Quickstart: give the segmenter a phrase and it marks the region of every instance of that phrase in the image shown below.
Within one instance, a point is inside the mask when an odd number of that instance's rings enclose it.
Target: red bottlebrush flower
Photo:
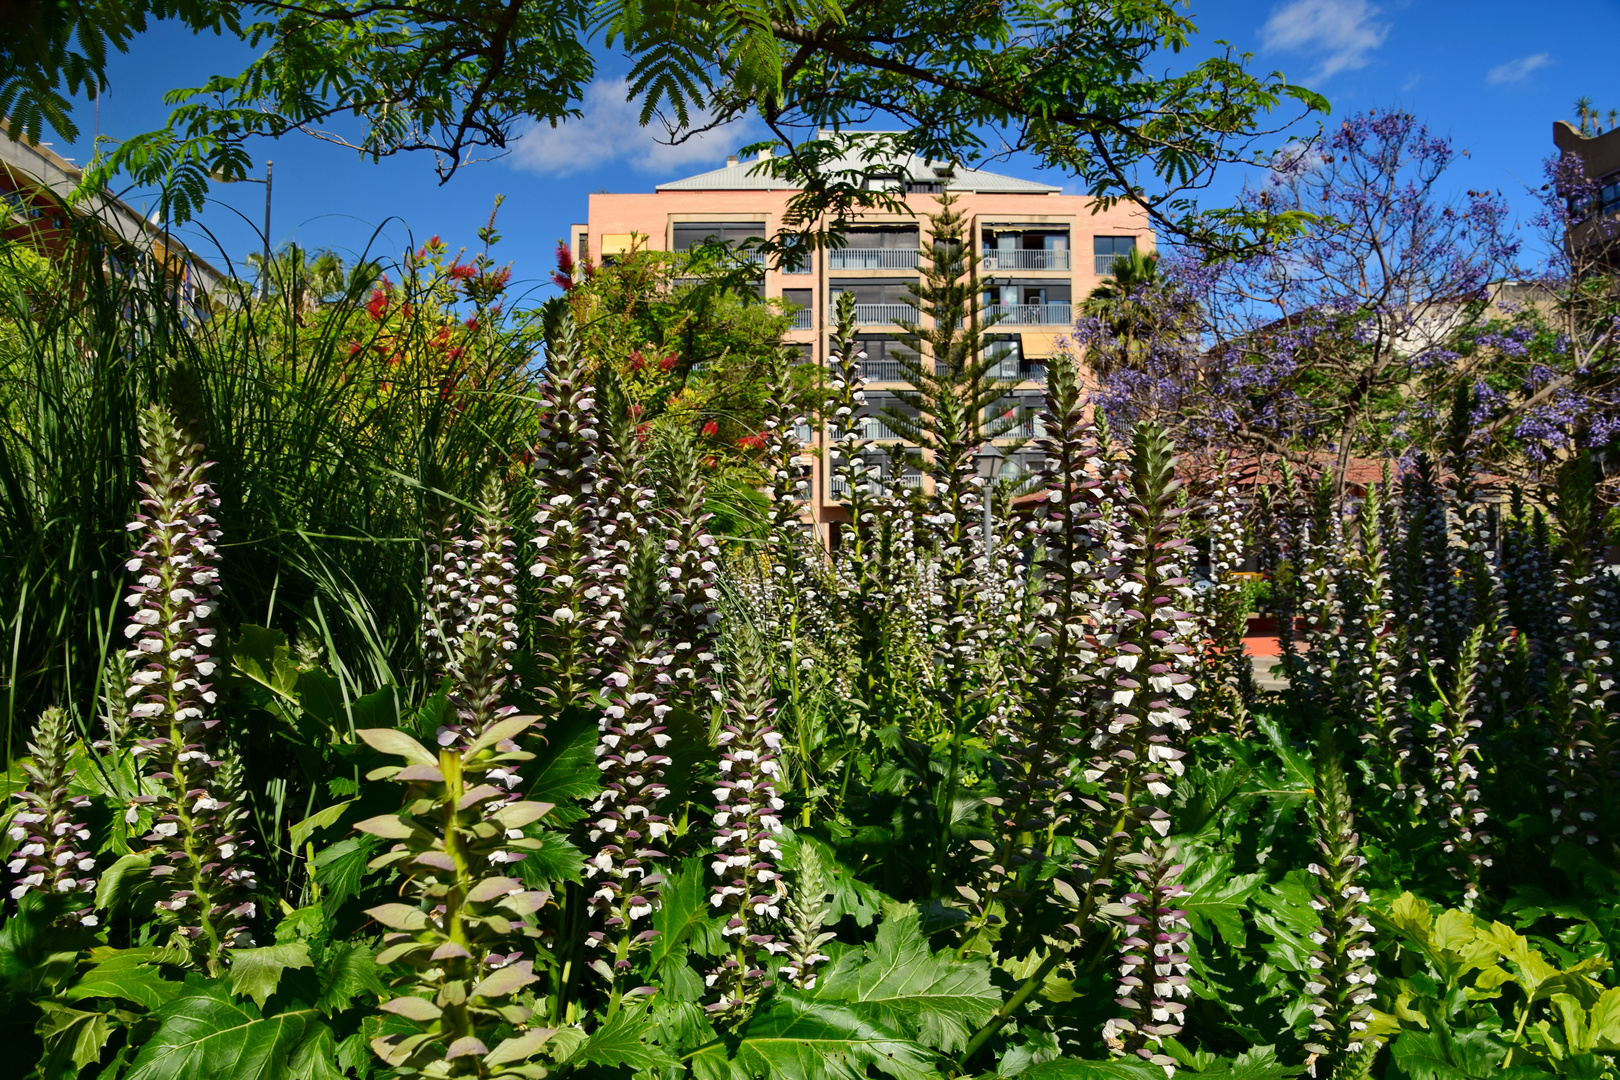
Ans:
[[[659,370],[666,372],[671,371],[676,365],[679,357],[675,354],[669,354],[659,361]]]
[[[451,279],[458,281],[464,281],[472,278],[477,275],[477,270],[473,265],[457,263],[449,268],[448,274]]]
[[[703,459],[703,465],[707,468],[713,468],[717,466],[719,460],[714,456],[708,456]]]
[[[427,247],[438,247],[442,242],[440,236],[435,234],[430,237]]]
[[[363,346],[360,342],[354,341],[348,342],[348,354],[351,358],[355,356],[363,350]]]
[[[476,332],[479,328],[479,323],[476,317],[469,317],[464,324],[466,328],[470,331]]]
[[[583,276],[588,280],[595,276],[596,271],[596,267],[593,261],[587,257],[583,263]]]
[[[509,267],[504,267],[484,275],[484,279],[489,288],[495,291],[505,290],[511,278],[511,271]]]
[[[557,244],[556,253],[557,269],[560,274],[572,276],[574,269],[574,262],[571,250],[565,241],[559,240]]]
[[[740,437],[737,442],[738,447],[744,449],[762,449],[766,444],[766,440],[764,436],[760,434],[752,434]]]
[[[459,361],[466,351],[460,346],[456,346],[449,349],[446,355],[450,361]]]
[[[451,331],[449,326],[442,326],[435,334],[431,340],[430,344],[436,348],[444,348],[449,344]]]
[[[388,358],[386,363],[390,366],[398,366],[403,360],[403,355],[398,352],[393,352]]]
[[[640,423],[635,428],[635,436],[638,442],[645,442],[650,431],[650,423]]]
[[[714,437],[718,432],[718,425],[717,421],[711,420],[706,423],[701,430],[704,437]]]
[[[374,289],[366,306],[367,314],[373,322],[381,321],[387,313],[389,301],[386,293],[380,289]]]
[[[631,419],[635,420],[639,420],[644,410],[640,404],[631,404],[628,408],[628,413]]]
[[[646,366],[646,359],[644,355],[639,349],[631,353],[629,359],[629,370],[635,372],[643,370]]]
[[[409,304],[404,304],[401,308],[401,315],[407,320],[412,317],[414,310],[413,306]]]

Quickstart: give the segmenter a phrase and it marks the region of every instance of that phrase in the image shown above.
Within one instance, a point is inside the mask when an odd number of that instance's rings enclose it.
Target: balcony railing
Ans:
[[[880,248],[845,248],[841,249],[828,249],[828,270],[879,270],[916,269],[918,265],[918,252],[914,250]]]
[[[903,373],[899,362],[894,360],[873,360],[869,359],[861,362],[861,374],[872,381],[879,382],[895,382],[904,381],[905,377]]]
[[[796,329],[811,329],[813,325],[813,311],[808,308],[800,308],[792,313],[791,328]]]
[[[991,305],[985,308],[985,317],[1003,325],[1069,325],[1072,320],[1072,305],[1068,303],[1050,303],[1046,304],[1029,304]]]
[[[858,437],[865,440],[891,440],[900,438],[882,419],[876,417],[857,418],[855,430]],[[837,424],[829,425],[829,439],[835,443],[845,437],[845,430]]]
[[[1066,250],[984,248],[981,268],[987,270],[1037,270],[1068,271],[1071,265],[1071,252]]]
[[[860,324],[887,324],[902,320],[909,322],[917,322],[920,314],[917,309],[908,304],[896,303],[856,303],[855,308],[856,321]],[[828,308],[828,322],[837,322],[837,304],[836,300]]]
[[[867,489],[869,493],[876,495],[900,488],[921,489],[923,477],[921,473],[908,473],[897,477],[870,477],[867,482]],[[836,475],[830,475],[828,479],[830,497],[834,499],[842,499],[847,495],[848,487],[846,479]]]

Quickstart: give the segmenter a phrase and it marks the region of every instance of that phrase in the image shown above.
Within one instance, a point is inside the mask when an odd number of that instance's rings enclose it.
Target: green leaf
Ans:
[[[1498,1066],[1507,1048],[1494,1033],[1476,1028],[1457,1035],[1439,1029],[1430,1032],[1407,1030],[1392,1044],[1391,1051],[1395,1063],[1414,1080],[1483,1080],[1496,1075]]]
[[[646,1042],[645,1037],[652,1027],[643,1010],[626,1007],[595,1031],[575,1055],[575,1059],[610,1068],[627,1067],[639,1073],[657,1072],[678,1068],[678,1063],[664,1048]]]
[[[347,900],[358,894],[365,879],[367,864],[381,841],[369,835],[348,838],[319,851],[314,861],[317,881],[325,892],[320,901],[329,918],[333,918]]]
[[[652,969],[656,972],[673,956],[685,957],[687,951],[681,948],[693,934],[713,922],[704,881],[705,869],[701,858],[689,858],[681,861],[679,869],[669,875],[661,892],[661,907],[653,914],[651,928],[659,931],[659,936],[649,944],[649,958]],[[701,944],[708,944],[709,935],[699,934]]]
[[[1588,1025],[1594,1048],[1606,1053],[1620,1053],[1620,987],[1606,989],[1589,1011]]]
[[[1019,1074],[1019,1080],[1163,1080],[1166,1072],[1162,1067],[1145,1062],[1121,1060],[1088,1061],[1065,1058],[1036,1064]]]
[[[289,831],[292,846],[295,851],[301,849],[315,830],[327,828],[335,824],[356,800],[348,800],[325,808],[305,819],[291,826]]]
[[[159,1013],[159,1027],[143,1045],[126,1080],[283,1080],[300,1045],[321,1026],[312,1010],[295,1010],[265,1018],[253,1004],[233,999],[222,981],[213,981],[165,1006]]]
[[[232,992],[241,996],[248,996],[261,1006],[278,987],[284,969],[308,968],[312,963],[308,946],[302,942],[290,942],[263,947],[233,950],[228,971]]]
[[[145,878],[150,864],[150,856],[143,853],[133,853],[121,857],[103,872],[98,880],[96,892],[96,909],[116,913],[127,902],[130,891]]]
[[[298,1045],[289,1056],[287,1064],[287,1080],[345,1080],[344,1072],[338,1067],[338,1048],[331,1029],[323,1025],[316,1025],[310,1036]]]
[[[883,921],[871,946],[843,953],[814,992],[805,996],[812,1002],[846,1004],[858,1017],[947,1053],[963,1048],[974,1030],[989,1020],[1001,1002],[1001,994],[991,985],[989,964],[983,960],[958,961],[948,949],[932,954],[921,931],[918,915]]]
[[[61,995],[64,1000],[77,1001],[99,998],[120,998],[154,1011],[185,993],[186,988],[182,983],[163,978],[161,971],[151,963],[160,950],[152,949],[132,949],[117,952],[93,966],[72,986]]]
[[[402,757],[413,763],[434,766],[438,765],[438,758],[407,734],[395,729],[368,728],[359,730],[355,733],[366,743],[381,753]]]
[[[712,1043],[688,1055],[688,1061],[697,1080],[740,1080],[768,1076],[775,1080],[868,1080],[872,1068],[896,1080],[938,1080],[937,1057],[916,1043],[863,1019],[846,1006],[807,1001],[786,991],[774,998],[769,1008],[751,1018],[736,1043],[734,1056],[728,1056],[725,1043]],[[1164,1080],[1161,1069],[1154,1080]]]
[[[549,819],[562,827],[584,818],[585,812],[578,804],[595,796],[601,790],[595,752],[598,736],[596,722],[587,714],[572,709],[564,714],[564,718],[545,731],[547,747],[537,754],[536,761],[524,771],[533,777],[525,798],[556,804]]]
[[[86,1066],[99,1060],[101,1053],[112,1033],[112,1019],[102,1012],[73,1009],[46,1000],[38,1003],[43,1014],[36,1028],[36,1033],[46,1045],[45,1060],[40,1063],[37,1075],[48,1076],[58,1075],[68,1061],[73,1065],[67,1075],[73,1075]]]
[[[317,964],[321,990],[317,1006],[324,1014],[331,1016],[348,1008],[356,997],[364,993],[381,997],[386,991],[371,948],[365,941],[345,941],[336,943],[327,948]]]
[[[1187,911],[1195,934],[1207,938],[1216,934],[1229,946],[1242,949],[1248,943],[1243,913],[1250,906],[1249,902],[1264,880],[1263,874],[1238,875],[1233,873],[1234,857],[1231,853],[1211,854],[1189,861],[1189,872],[1183,875],[1181,884],[1190,894],[1177,899],[1177,905]]]

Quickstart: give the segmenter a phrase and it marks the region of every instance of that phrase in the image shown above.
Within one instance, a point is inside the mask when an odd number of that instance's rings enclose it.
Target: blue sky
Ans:
[[[1219,38],[1255,55],[1254,64],[1325,93],[1338,117],[1370,108],[1410,110],[1467,154],[1453,170],[1455,189],[1499,189],[1525,220],[1534,212],[1525,188],[1539,184],[1542,159],[1551,151],[1551,122],[1572,117],[1574,99],[1587,94],[1602,113],[1620,106],[1620,76],[1612,51],[1620,36],[1620,0],[1570,0],[1532,5],[1504,0],[1285,0],[1274,2],[1194,0],[1190,9],[1202,32],[1191,51],[1194,60],[1213,51]],[[455,246],[472,247],[498,193],[507,196],[497,225],[504,238],[495,255],[514,264],[516,278],[539,283],[550,273],[553,247],[572,221],[583,220],[589,192],[650,191],[656,183],[715,167],[756,133],[743,126],[680,148],[662,147],[636,121],[615,76],[623,66],[604,57],[603,74],[587,96],[584,122],[529,131],[504,158],[470,165],[441,187],[426,157],[410,155],[374,164],[343,148],[298,135],[252,148],[257,161],[275,160],[272,240],[333,249],[349,256],[369,247],[390,257],[436,233]],[[240,70],[248,55],[242,46],[160,25],[112,63],[110,93],[77,113],[85,137],[57,151],[85,162],[94,131],[119,137],[160,126],[167,113],[161,94],[175,87],[199,84],[212,73]],[[187,236],[199,253],[239,260],[260,245],[255,230],[264,213],[261,185],[216,186],[213,203]],[[1216,206],[1243,182],[1242,169],[1224,173],[1206,198]],[[1017,159],[990,166],[996,171],[1064,182]],[[141,207],[143,192],[125,196]]]

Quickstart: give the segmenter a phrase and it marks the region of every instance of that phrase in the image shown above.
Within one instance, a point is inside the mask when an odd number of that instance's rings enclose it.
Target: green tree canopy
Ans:
[[[793,224],[806,230],[894,196],[872,180],[906,155],[969,165],[1009,151],[1028,151],[1099,199],[1139,202],[1162,230],[1240,246],[1292,225],[1290,216],[1267,210],[1197,211],[1191,198],[1220,163],[1247,160],[1296,116],[1273,116],[1279,108],[1324,111],[1325,99],[1274,74],[1258,75],[1222,42],[1206,60],[1183,61],[1197,27],[1173,0],[1103,0],[1076,5],[1048,0],[965,5],[953,0],[878,0],[853,6],[833,0],[716,0],[589,3],[583,0],[58,0],[38,5],[38,19],[0,31],[0,107],[14,116],[13,134],[37,137],[44,123],[73,138],[72,97],[106,89],[108,49],[129,50],[150,19],[175,18],[192,28],[234,35],[261,51],[246,68],[167,95],[175,109],[166,128],[117,143],[86,174],[95,185],[121,169],[138,182],[165,186],[172,221],[196,212],[212,171],[239,178],[250,168],[247,139],[305,131],[378,158],[408,151],[429,153],[442,180],[481,154],[504,149],[529,118],[554,124],[577,117],[602,44],[628,54],[643,124],[664,118],[675,140],[750,113],[761,116],[785,152],[762,166],[804,186]],[[861,142],[864,164],[848,167],[854,127],[889,126],[891,133]]]

